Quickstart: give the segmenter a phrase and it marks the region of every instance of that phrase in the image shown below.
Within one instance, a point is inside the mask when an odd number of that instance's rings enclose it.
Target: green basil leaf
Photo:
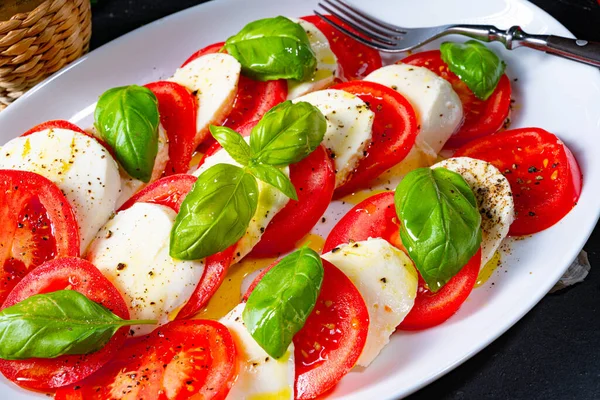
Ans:
[[[271,356],[277,359],[284,355],[294,336],[304,325],[315,305],[320,291],[324,273],[321,259],[319,255],[308,247],[303,247],[280,260],[275,266],[268,271],[255,287],[248,299],[242,315],[243,320],[249,332],[260,346]]]
[[[249,164],[251,156],[250,148],[248,144],[240,134],[227,127],[210,125],[210,131],[212,135],[231,157],[240,164],[245,166]]]
[[[402,242],[423,278],[433,292],[437,291],[459,272],[462,268],[479,249],[482,237],[481,228],[481,217],[478,211],[475,196],[466,182],[459,174],[443,168],[419,168],[407,174],[397,187],[395,195],[396,210],[401,222],[400,231]]]
[[[227,39],[225,46],[226,51],[240,62],[244,74],[254,79],[264,81],[282,79],[308,80],[314,75],[317,64],[316,57],[311,47],[307,33],[300,25],[282,16],[268,18],[255,21],[248,24],[237,34]]]
[[[258,187],[256,179],[241,168],[228,164],[216,164],[202,173],[182,203],[171,232],[170,247],[170,253],[171,257],[184,260],[196,260],[212,255],[224,250],[238,241],[244,235],[257,208],[258,202]]]
[[[485,100],[489,98],[494,91],[505,69],[505,64],[496,54],[481,43],[474,40],[464,43],[446,42],[442,43],[440,48],[442,60],[448,65],[450,70],[460,78],[479,99]]]
[[[95,125],[102,139],[110,145],[116,154],[117,160],[129,175],[144,182],[150,181],[158,149],[158,131],[159,121],[158,102],[156,96],[147,88],[135,85],[112,88],[101,95],[95,110]]]
[[[297,193],[294,186],[289,178],[282,171],[275,167],[264,164],[257,164],[249,167],[249,171],[258,179],[276,188],[289,198],[298,201]]]
[[[130,325],[147,324],[156,324],[158,321],[138,320],[123,320],[101,305],[94,302],[79,292],[71,290],[61,290],[54,292],[35,295],[0,311],[0,358],[8,360],[17,360],[31,358],[53,358],[63,355],[86,354],[99,350],[109,341],[119,328]]]
[[[304,102],[293,103],[290,101],[286,101],[269,110],[252,130],[250,138],[250,146],[253,156],[253,161],[276,166],[286,166],[299,161],[306,157],[319,146],[323,139],[327,126],[325,118],[319,110],[311,104]]]

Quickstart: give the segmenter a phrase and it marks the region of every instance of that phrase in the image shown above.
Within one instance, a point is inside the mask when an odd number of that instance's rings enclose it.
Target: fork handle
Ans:
[[[517,47],[528,47],[590,65],[600,67],[600,43],[578,39],[574,39],[551,35],[535,35],[526,33],[518,26],[514,26],[506,30],[500,30],[494,26],[486,25],[454,25],[449,28],[449,33],[453,33],[465,35],[480,40],[488,42],[494,41],[498,41],[503,43],[507,49],[511,50]]]

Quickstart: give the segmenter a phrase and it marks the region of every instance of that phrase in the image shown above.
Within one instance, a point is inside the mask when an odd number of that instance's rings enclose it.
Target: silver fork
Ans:
[[[396,26],[381,20],[349,4],[343,0],[322,0],[318,5],[325,11],[338,18],[361,35],[348,29],[319,12],[315,10],[314,13],[326,22],[360,42],[379,51],[392,53],[403,52],[417,48],[437,38],[451,34],[459,34],[486,42],[499,41],[509,50],[522,46],[531,48],[594,66],[600,67],[600,43],[551,35],[535,35],[526,33],[518,26],[514,26],[506,30],[502,30],[492,25],[476,25],[454,24],[423,28],[407,28]]]

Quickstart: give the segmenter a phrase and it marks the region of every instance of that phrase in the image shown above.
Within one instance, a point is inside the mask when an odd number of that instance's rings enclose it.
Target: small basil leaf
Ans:
[[[95,125],[101,137],[111,146],[115,153],[118,161],[129,175],[144,182],[150,181],[158,149],[158,131],[159,121],[158,102],[156,96],[147,88],[135,85],[112,88],[101,95],[95,110]]]
[[[289,198],[298,201],[297,193],[294,186],[289,178],[282,171],[275,167],[264,164],[257,164],[249,167],[250,172],[258,179],[278,189]]]
[[[242,315],[243,320],[249,332],[260,346],[271,356],[277,359],[284,355],[294,336],[304,325],[315,305],[320,291],[324,273],[321,259],[319,255],[308,247],[304,247],[285,257],[266,273],[256,286],[249,297]]]
[[[205,171],[199,176],[191,191],[187,195],[182,203],[171,232],[170,247],[170,253],[171,257],[184,260],[196,260],[212,255],[224,250],[235,243],[244,235],[255,212],[258,204],[258,186],[256,180],[253,176],[237,166],[226,164],[216,164]]]
[[[462,269],[478,250],[481,242],[481,219],[473,192],[463,178],[458,174],[443,168],[419,168],[407,174],[397,187],[395,195],[396,210],[401,222],[400,233],[402,242],[423,278],[433,292],[437,291]]]
[[[309,41],[308,35],[300,25],[282,16],[268,18],[255,21],[248,24],[237,34],[227,39],[225,46],[226,51],[240,62],[244,74],[254,79],[264,81],[280,79],[308,80],[314,75],[317,63],[316,58]]]
[[[494,91],[505,69],[505,64],[496,54],[481,43],[477,41],[472,40],[465,43],[443,42],[440,48],[442,59],[448,66],[450,70],[460,78],[479,99],[485,100],[489,98]]]
[[[263,116],[259,122],[252,130],[250,138],[250,146],[254,161],[275,166],[285,166],[298,162],[310,154],[322,142],[327,126],[325,118],[319,110],[311,104],[304,102],[293,103],[290,101],[286,101],[273,108]]]
[[[101,305],[94,302],[82,294],[72,290],[61,290],[54,292],[35,295],[0,311],[0,358],[8,360],[17,360],[31,358],[54,358],[62,355],[85,354],[99,350],[109,341],[119,328],[129,325],[146,324],[156,324],[158,321],[131,321],[123,320]]]
[[[212,135],[233,159],[240,164],[246,166],[250,162],[251,154],[250,148],[248,144],[240,134],[227,127],[210,125],[210,131]]]

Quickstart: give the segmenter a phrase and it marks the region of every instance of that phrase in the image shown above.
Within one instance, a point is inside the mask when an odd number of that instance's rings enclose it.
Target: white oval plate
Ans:
[[[574,152],[584,173],[584,185],[579,204],[559,223],[548,230],[512,244],[510,254],[504,254],[501,268],[487,284],[475,290],[458,313],[441,326],[418,333],[398,332],[373,365],[363,371],[350,373],[329,396],[333,399],[392,399],[410,394],[462,363],[507,330],[537,303],[559,278],[584,244],[596,223],[600,209],[600,92],[600,76],[596,69],[526,49],[509,52],[496,44],[494,48],[508,63],[507,73],[513,81],[515,105],[512,115],[512,127],[539,126],[557,134]],[[52,119],[69,119],[86,127],[92,124],[93,106],[99,94],[111,87],[134,83],[142,84],[170,76],[178,65],[200,47],[225,39],[251,20],[280,14],[295,17],[311,14],[317,0],[253,0],[251,5],[245,0],[220,0],[195,7],[155,22],[122,37],[80,59],[36,87],[0,114],[0,143],[4,143],[38,123]],[[532,4],[521,0],[452,1],[440,0],[372,0],[361,5],[380,18],[406,26],[426,26],[457,22],[494,24],[503,29],[516,24],[531,33],[550,33],[570,36],[569,32],[555,20]],[[42,396],[18,389],[4,379],[0,387],[0,398],[23,399]],[[318,227],[320,233],[326,232],[335,218],[329,218],[328,223]],[[434,48],[439,42],[426,47]]]

